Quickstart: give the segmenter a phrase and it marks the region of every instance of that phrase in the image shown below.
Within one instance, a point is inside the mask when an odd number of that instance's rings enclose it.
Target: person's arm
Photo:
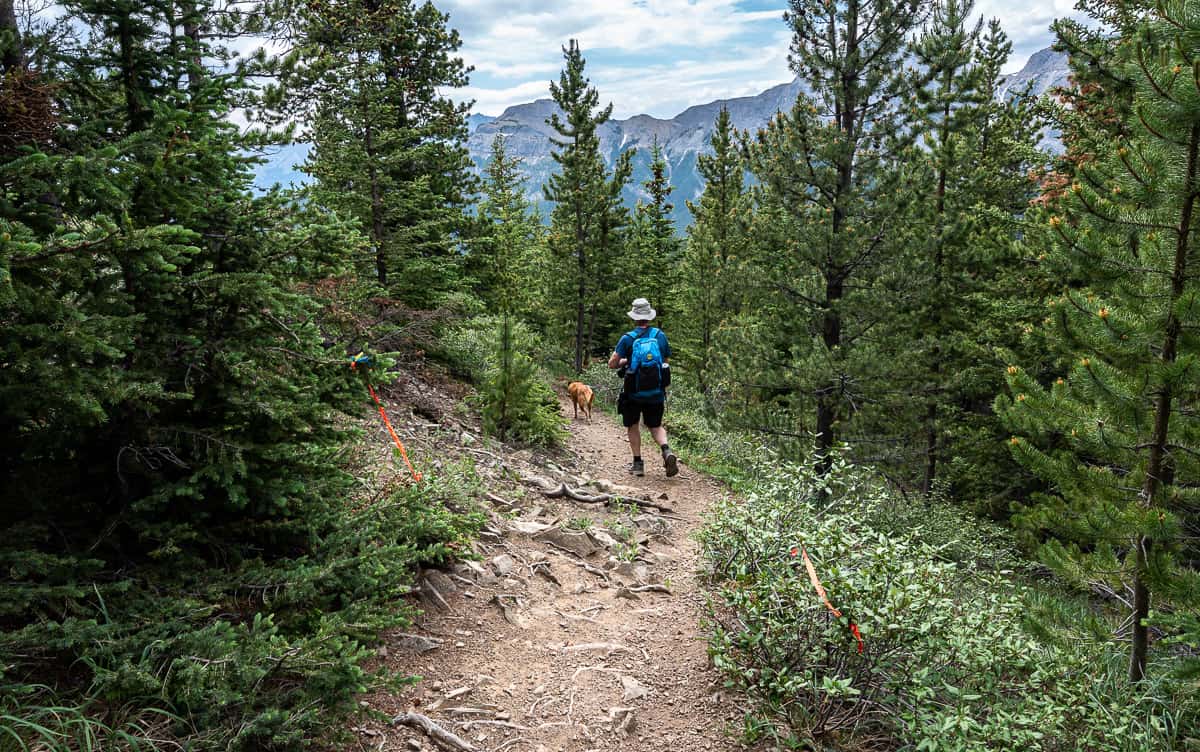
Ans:
[[[626,342],[627,335],[623,335],[619,341],[614,351],[610,356],[608,363],[609,369],[617,369],[628,364],[628,354],[622,355],[623,346]]]

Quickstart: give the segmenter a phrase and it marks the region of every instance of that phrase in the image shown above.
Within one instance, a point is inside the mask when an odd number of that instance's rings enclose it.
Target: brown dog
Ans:
[[[581,410],[583,411],[588,421],[591,422],[592,412],[592,404],[594,400],[594,394],[592,389],[587,385],[578,381],[568,384],[567,390],[573,402],[574,412],[574,418],[578,418]]]

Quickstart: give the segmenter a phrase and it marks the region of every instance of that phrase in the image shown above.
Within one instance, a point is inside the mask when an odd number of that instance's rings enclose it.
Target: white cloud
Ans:
[[[999,18],[1002,27],[1014,45],[1014,51],[1004,72],[1011,72],[1022,68],[1032,53],[1049,46],[1055,39],[1050,27],[1055,19],[1068,17],[1084,19],[1085,15],[1076,10],[1074,0],[981,0],[975,9],[984,19]]]
[[[464,98],[475,98],[477,111],[495,115],[509,105],[549,96],[548,82],[557,78],[562,66],[561,47],[570,39],[578,39],[589,61],[588,74],[605,102],[613,101],[618,118],[645,112],[668,118],[689,105],[709,99],[752,93],[791,77],[786,64],[787,35],[780,10],[742,11],[737,0],[564,0],[553,4],[544,0],[518,0],[501,4],[492,0],[446,0],[439,4],[463,36],[462,56],[477,70]],[[746,46],[751,37],[765,43]]]
[[[743,11],[738,0],[542,0],[440,0],[439,7],[451,14],[451,25],[460,30],[464,44],[460,54],[477,69],[465,98],[475,98],[477,111],[495,115],[508,106],[550,96],[547,83],[557,77],[562,65],[561,47],[569,39],[578,39],[589,62],[587,73],[600,92],[602,103],[613,102],[617,118],[642,113],[669,118],[688,106],[722,98],[753,94],[792,77],[786,61],[790,31],[781,20],[785,2],[780,0],[778,10]],[[985,18],[998,17],[1015,46],[1007,71],[1020,69],[1032,53],[1051,44],[1050,24],[1056,17],[1079,16],[1073,0],[980,0],[975,11]]]
[[[507,2],[502,5],[494,0],[446,0],[438,5],[451,15],[451,24],[460,30],[464,39],[463,56],[482,71],[485,63],[498,68],[558,59],[561,46],[570,38],[578,38],[585,49],[643,52],[674,46],[710,47],[729,40],[747,31],[751,25],[781,18],[781,11],[739,11],[736,0],[609,0],[599,3],[589,0],[564,0],[560,2]]]

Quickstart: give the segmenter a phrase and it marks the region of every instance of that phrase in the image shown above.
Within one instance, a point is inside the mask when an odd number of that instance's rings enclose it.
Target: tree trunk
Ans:
[[[382,194],[380,185],[379,172],[370,113],[368,104],[362,101],[361,106],[364,124],[364,150],[367,157],[366,164],[370,186],[371,200],[371,237],[375,252],[375,263],[377,279],[381,286],[387,286],[388,272],[385,248],[385,227],[383,213]]]
[[[1187,276],[1187,266],[1196,196],[1197,157],[1200,150],[1200,124],[1192,128],[1189,140],[1185,189],[1186,193],[1177,230],[1177,243],[1164,338],[1160,360],[1164,370],[1176,360],[1178,340],[1183,327],[1177,313],[1177,303],[1183,294]],[[1148,651],[1148,627],[1145,622],[1150,610],[1151,595],[1146,579],[1146,571],[1153,540],[1143,534],[1135,542],[1135,579],[1129,677],[1132,683],[1144,680]],[[1173,396],[1170,384],[1164,383],[1157,395],[1153,431],[1149,447],[1146,474],[1140,497],[1142,508],[1151,509],[1163,486]]]
[[[817,399],[816,431],[817,435],[817,456],[816,469],[819,475],[827,475],[833,467],[832,449],[836,442],[835,425],[838,419],[838,404],[840,400],[840,387],[836,374],[821,391]],[[822,324],[822,338],[827,351],[831,352],[841,345],[842,323],[837,306],[843,294],[843,285],[840,278],[841,270],[836,270],[832,279],[828,280],[826,287],[825,309]]]
[[[186,0],[182,5],[183,17],[183,30],[188,52],[188,65],[187,76],[189,92],[194,96],[198,93],[203,83],[204,75],[202,57],[202,28],[203,15],[194,0]]]
[[[125,103],[127,122],[127,134],[133,134],[144,128],[143,111],[137,89],[138,84],[134,58],[135,42],[133,35],[132,21],[127,8],[124,14],[118,17],[117,25],[120,61],[120,75]]]
[[[839,306],[844,293],[845,271],[836,259],[847,217],[844,202],[852,195],[857,139],[855,124],[858,104],[856,99],[857,71],[847,67],[842,74],[837,94],[837,123],[847,147],[841,154],[837,167],[838,180],[833,200],[829,257],[823,270],[826,284],[822,315],[822,339],[827,352],[832,353],[842,345],[842,322]],[[825,386],[818,393],[816,422],[817,444],[816,472],[823,476],[831,472],[833,461],[832,450],[836,443],[836,425],[838,421],[842,387],[840,374],[834,373]],[[854,59],[859,39],[857,12],[859,4],[856,0],[851,0],[845,8],[846,22],[845,55],[846,60]]]
[[[943,117],[939,143],[942,153],[938,166],[938,180],[936,192],[934,254],[933,264],[934,280],[934,307],[932,313],[934,338],[944,335],[940,307],[947,298],[940,293],[944,282],[944,222],[948,167],[945,158],[946,143],[949,135],[950,106],[948,102],[943,109]],[[931,392],[928,399],[926,421],[926,467],[922,486],[923,494],[928,497],[932,492],[937,473],[939,446],[937,425],[939,413],[938,395],[942,387],[942,357],[940,343],[935,339],[931,352]],[[947,73],[948,79],[954,75],[952,70]],[[950,86],[948,81],[943,86]]]
[[[575,232],[576,252],[578,264],[577,275],[576,324],[575,337],[574,368],[576,375],[583,371],[583,348],[584,344],[587,267],[587,253],[584,243],[583,220],[582,214],[583,208],[579,203],[580,199],[576,196],[575,217]]]
[[[23,48],[16,15],[14,0],[0,0],[0,40],[3,40],[3,45],[0,49],[0,73],[6,74],[22,67],[23,63]]]

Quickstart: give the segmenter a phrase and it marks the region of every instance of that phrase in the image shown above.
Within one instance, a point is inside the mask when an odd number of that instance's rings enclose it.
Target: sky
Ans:
[[[463,38],[462,57],[475,68],[463,97],[475,100],[474,112],[497,116],[508,106],[549,97],[548,81],[557,78],[562,66],[561,48],[571,37],[579,40],[587,62],[587,73],[605,103],[612,101],[617,119],[643,113],[669,119],[691,105],[756,93],[793,78],[786,62],[790,33],[782,18],[786,0],[434,0]],[[1050,22],[1056,18],[1075,14],[1073,0],[977,0],[976,11],[987,18],[998,17],[1015,46],[1007,71],[1020,69],[1031,54],[1051,44]]]

